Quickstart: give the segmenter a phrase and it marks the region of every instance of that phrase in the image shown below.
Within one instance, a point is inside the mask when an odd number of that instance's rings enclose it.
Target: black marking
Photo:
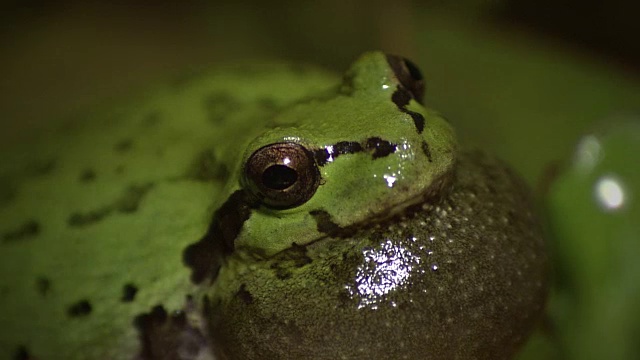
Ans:
[[[96,174],[94,170],[92,169],[87,169],[83,170],[79,177],[80,182],[86,183],[94,181],[96,177]]]
[[[339,155],[346,154],[351,154],[363,151],[363,148],[361,144],[357,142],[342,141],[335,144],[333,149],[333,153],[334,157],[338,157]]]
[[[81,300],[73,304],[67,309],[67,313],[69,317],[83,317],[88,315],[93,311],[91,303],[87,300]]]
[[[41,296],[45,297],[50,293],[51,289],[51,280],[45,277],[38,277],[36,280],[36,288],[38,292]]]
[[[258,205],[257,200],[253,199],[244,191],[238,190],[232,194],[229,198],[214,214],[207,232],[199,241],[188,246],[183,253],[183,262],[192,269],[191,281],[197,284],[208,278],[214,281],[219,270],[223,257],[232,253],[235,248],[234,242],[243,226],[244,222],[248,220],[251,214],[251,210]]]
[[[71,227],[81,227],[89,225],[96,223],[100,221],[107,216],[111,212],[111,208],[103,208],[83,213],[75,212],[70,215],[67,220],[67,224]]]
[[[398,87],[396,91],[392,94],[392,100],[400,110],[404,112],[404,108],[409,104],[412,98],[409,92],[400,87]]]
[[[41,230],[40,224],[34,220],[29,220],[15,230],[7,232],[2,235],[3,243],[7,243],[12,242],[24,240],[37,236]]]
[[[406,107],[409,103],[412,98],[411,93],[410,93],[402,87],[398,86],[397,90],[392,94],[392,100],[396,105],[400,111],[407,114],[412,117],[415,127],[419,135],[424,131],[425,124],[425,120],[423,115],[419,113],[409,110]]]
[[[385,157],[395,152],[397,148],[396,145],[389,142],[378,137],[373,137],[366,140],[366,148],[374,150],[372,155],[374,160],[380,158]]]
[[[133,145],[133,141],[130,139],[123,139],[114,145],[114,150],[117,152],[122,153],[127,152],[132,149]]]
[[[420,134],[424,131],[425,123],[425,119],[423,115],[417,112],[405,109],[404,112],[411,116],[413,120],[416,127],[418,133]]]
[[[423,140],[421,144],[421,148],[423,152],[427,157],[429,162],[432,162],[432,157],[428,143],[424,140]]]
[[[198,181],[202,181],[206,182],[213,181],[223,182],[227,180],[229,176],[229,171],[224,163],[218,161],[215,153],[213,149],[207,149],[197,155],[189,168],[185,177]]]
[[[409,92],[416,101],[422,104],[425,90],[425,83],[424,78],[417,66],[407,59],[401,57],[387,54],[386,58],[388,63],[394,72],[399,83]]]
[[[36,177],[44,176],[49,174],[55,169],[56,165],[56,161],[52,159],[46,159],[48,160],[43,160],[32,163],[27,167],[26,171],[26,175]]]
[[[324,210],[313,210],[308,213],[313,217],[317,224],[317,230],[322,233],[328,234],[339,233],[342,229],[341,227],[331,220],[330,214]]]
[[[204,102],[203,105],[210,121],[215,124],[219,124],[225,121],[226,118],[237,109],[240,105],[237,99],[231,96],[226,92],[215,92],[204,98]]]
[[[139,332],[139,337],[142,344],[142,348],[139,357],[140,359],[151,360],[161,359],[166,360],[181,360],[196,359],[200,353],[208,349],[207,341],[202,332],[194,326],[190,324],[184,311],[177,311],[169,315],[162,305],[157,305],[150,312],[139,315],[134,319],[134,324]]]
[[[153,187],[155,183],[145,183],[147,184],[134,185],[130,185],[119,198],[113,203],[85,213],[75,212],[71,214],[67,220],[68,225],[72,227],[81,227],[93,224],[98,222],[117,211],[118,212],[128,214],[136,212],[145,196]]]
[[[246,284],[242,284],[239,289],[236,293],[235,296],[239,298],[246,304],[252,304],[253,302],[253,297],[250,292],[246,289]]]
[[[145,183],[147,184],[136,185],[132,185],[128,187],[125,193],[117,202],[115,206],[116,210],[123,213],[132,213],[138,210],[140,204],[143,198],[154,185],[153,183]]]
[[[318,166],[323,166],[340,156],[346,154],[352,154],[366,151],[371,152],[373,160],[384,157],[386,157],[397,150],[397,145],[377,137],[373,137],[367,139],[362,142],[344,141],[339,142],[329,147],[313,150],[314,158]]]
[[[122,303],[123,302],[131,302],[135,300],[135,297],[138,291],[138,288],[134,285],[130,283],[123,285],[123,294],[121,298]]]
[[[22,345],[18,347],[14,353],[13,358],[15,360],[36,360],[35,358],[31,356],[26,346]]]

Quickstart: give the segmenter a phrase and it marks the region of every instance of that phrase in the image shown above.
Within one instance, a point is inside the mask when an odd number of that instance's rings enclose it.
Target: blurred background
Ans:
[[[640,23],[636,18],[640,5],[631,1],[588,2],[573,0],[560,0],[370,1],[327,0],[322,2],[278,1],[193,1],[175,2],[142,0],[120,1],[5,1],[0,19],[0,116],[3,147],[28,138],[31,133],[54,120],[85,112],[95,106],[124,98],[161,79],[172,79],[191,70],[223,63],[269,59],[311,62],[340,72],[364,50],[380,49],[409,57],[422,68],[428,82],[427,102],[455,124],[465,145],[489,147],[519,168],[531,182],[536,182],[547,163],[567,153],[579,134],[597,122],[619,114],[640,113]]]

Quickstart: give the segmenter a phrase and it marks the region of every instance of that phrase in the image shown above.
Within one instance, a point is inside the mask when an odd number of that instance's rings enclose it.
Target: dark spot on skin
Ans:
[[[398,88],[392,95],[392,100],[397,107],[402,111],[404,112],[404,107],[409,104],[409,103],[412,98],[410,94],[405,90],[399,87]]]
[[[122,153],[127,152],[132,149],[133,145],[133,141],[130,139],[123,139],[114,145],[114,150],[117,152]]]
[[[343,154],[351,154],[363,151],[363,147],[357,142],[341,141],[343,142],[339,142],[334,145],[333,153],[334,157],[336,157]]]
[[[128,214],[133,213],[137,211],[143,198],[154,185],[153,183],[145,183],[147,184],[135,185],[130,185],[119,198],[113,203],[97,209],[84,213],[76,212],[71,214],[67,220],[68,225],[72,227],[81,227],[97,223],[114,212],[118,212]]]
[[[249,304],[253,303],[253,297],[250,292],[246,289],[246,284],[242,284],[239,290],[235,293],[236,297],[240,298],[245,304]]]
[[[424,96],[425,88],[425,83],[424,78],[417,66],[407,59],[398,56],[390,55],[386,56],[388,64],[389,64],[401,85],[409,92],[416,101],[422,104],[422,100]]]
[[[67,313],[69,317],[83,317],[89,315],[92,311],[92,307],[91,303],[87,300],[81,300],[76,303],[72,305],[67,309]]]
[[[404,112],[411,116],[416,127],[418,133],[421,134],[424,130],[425,124],[425,120],[422,114],[409,110],[404,110]]]
[[[24,240],[32,238],[38,235],[41,229],[40,225],[37,221],[33,220],[29,220],[15,230],[4,233],[2,237],[3,243],[7,243],[12,242]]]
[[[162,305],[157,305],[148,313],[144,313],[135,317],[134,324],[139,332],[139,336],[142,346],[141,352],[138,358],[148,360],[179,360],[196,359],[201,352],[208,350],[207,340],[199,329],[190,324],[184,311],[177,311],[169,315]]]
[[[421,144],[421,148],[423,152],[427,157],[429,162],[432,162],[432,156],[430,150],[430,148],[427,142],[423,140]]]
[[[397,89],[392,95],[392,101],[395,103],[399,110],[411,116],[417,131],[419,135],[423,132],[425,125],[425,120],[422,114],[406,109],[406,107],[409,103],[412,98],[411,94],[406,90],[399,85]]]
[[[35,162],[29,165],[26,170],[26,175],[36,177],[44,176],[49,174],[55,169],[56,165],[56,161],[52,159],[46,159],[48,160],[43,160]]]
[[[96,174],[94,170],[90,169],[87,169],[83,170],[79,177],[80,182],[86,183],[94,181],[96,177]]]
[[[219,124],[225,121],[225,119],[239,107],[239,101],[225,92],[215,92],[205,97],[203,105],[210,121],[215,124]]]
[[[183,262],[192,269],[191,281],[197,284],[208,278],[214,280],[219,270],[221,263],[223,257],[233,252],[235,248],[234,243],[245,221],[249,219],[252,209],[258,205],[257,200],[253,199],[244,191],[238,190],[232,194],[229,198],[214,214],[207,232],[199,241],[188,246],[183,253]]]
[[[140,185],[133,185],[129,186],[122,197],[116,202],[115,207],[117,211],[124,213],[132,213],[138,210],[140,204],[143,198],[154,185],[153,183],[148,183]]]
[[[332,145],[332,152],[330,153],[326,148],[313,151],[315,160],[316,158],[316,163],[320,166],[324,166],[332,158],[334,159],[344,154],[350,154],[357,153],[363,151],[363,148],[359,142],[342,141]]]
[[[84,213],[75,212],[70,215],[67,220],[67,224],[71,227],[81,227],[93,224],[98,222],[108,215],[111,211],[108,207]]]
[[[367,139],[361,143],[360,142],[344,141],[339,142],[329,147],[321,149],[313,150],[314,158],[318,166],[324,166],[333,159],[334,160],[338,157],[345,154],[352,154],[365,151],[371,152],[373,160],[387,156],[396,151],[397,145],[377,137],[373,137]]]
[[[45,277],[38,277],[36,280],[36,288],[39,294],[44,297],[46,296],[50,293],[51,289],[51,280]]]
[[[225,182],[229,175],[229,171],[225,165],[217,160],[215,153],[213,149],[207,149],[198,154],[195,158],[186,175],[186,177],[193,180],[206,182],[211,181]]]
[[[366,149],[373,149],[373,159],[376,159],[388,156],[396,151],[397,147],[396,145],[389,142],[378,137],[375,137],[367,139],[366,144]]]
[[[331,220],[331,217],[329,213],[323,210],[313,210],[308,213],[313,217],[317,224],[317,230],[322,233],[329,234],[336,233],[342,230],[342,228]]]
[[[123,302],[133,302],[138,291],[137,287],[130,283],[123,285],[123,294],[121,298],[122,303]]]
[[[28,350],[26,346],[22,345],[16,349],[16,350],[13,357],[14,360],[36,360],[36,358],[35,358],[30,355]]]

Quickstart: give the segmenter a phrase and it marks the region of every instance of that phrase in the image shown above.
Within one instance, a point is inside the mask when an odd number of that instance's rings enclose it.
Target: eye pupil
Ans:
[[[313,153],[300,144],[292,142],[282,142],[265,145],[254,152],[246,159],[242,181],[243,188],[264,206],[273,209],[289,209],[304,204],[313,196],[320,183],[320,173],[314,157]]]
[[[297,172],[293,169],[285,165],[272,165],[265,170],[262,175],[262,181],[265,186],[274,190],[284,190],[292,186],[297,181],[298,177]]]

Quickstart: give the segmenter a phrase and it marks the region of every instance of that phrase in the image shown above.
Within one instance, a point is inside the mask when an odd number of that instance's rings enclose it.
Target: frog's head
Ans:
[[[262,257],[268,257],[296,245],[306,245],[330,235],[340,234],[391,216],[440,191],[454,163],[456,143],[453,131],[449,124],[435,113],[421,106],[425,82],[415,65],[402,58],[372,51],[359,58],[345,74],[343,82],[330,93],[302,101],[282,111],[271,122],[269,128],[246,145],[242,161],[236,165],[235,176],[225,189],[222,202],[210,231],[212,241],[222,241],[229,250],[240,250]]]

